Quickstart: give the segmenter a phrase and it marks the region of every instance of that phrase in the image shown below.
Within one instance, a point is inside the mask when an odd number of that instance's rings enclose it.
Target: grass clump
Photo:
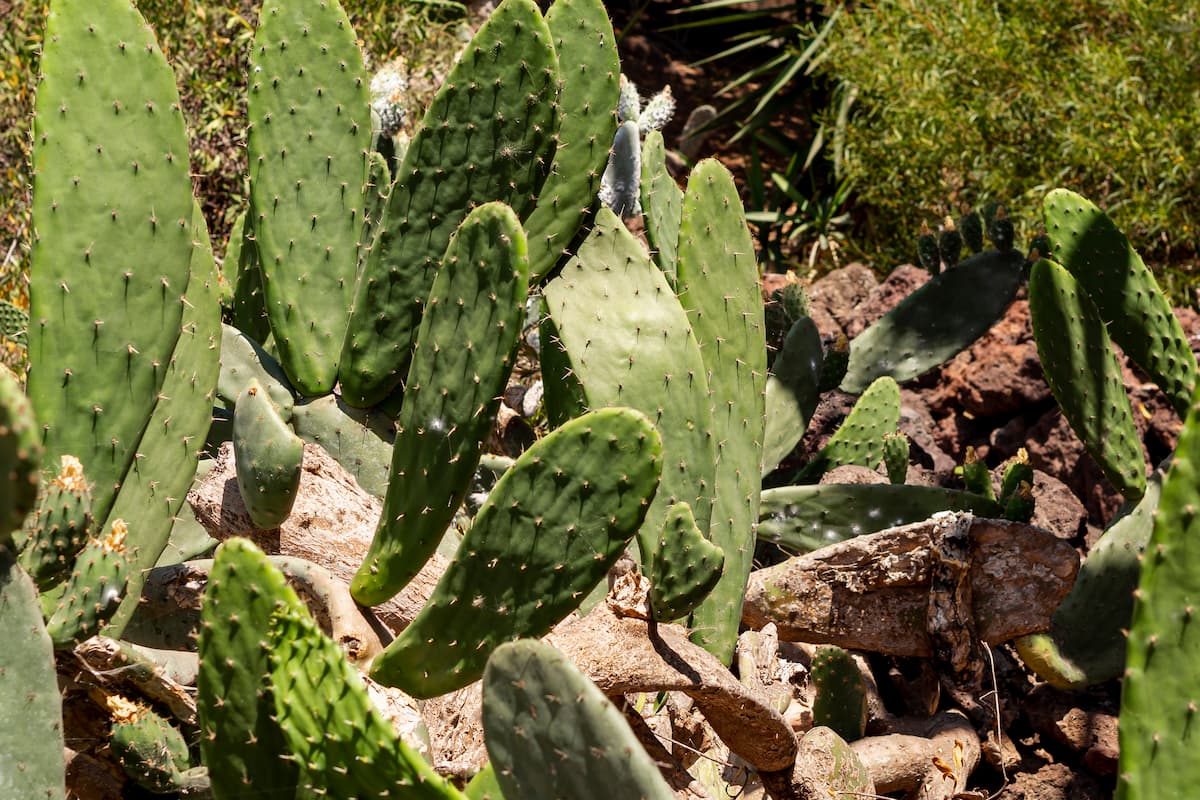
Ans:
[[[831,37],[825,73],[856,92],[855,109],[839,130],[842,148],[836,155],[843,176],[854,183],[858,213],[857,247],[887,265],[915,258],[915,233],[921,225],[993,201],[1003,202],[1016,220],[1038,220],[1043,192],[1056,185],[1075,189],[1104,207],[1149,257],[1179,265],[1195,258],[1200,246],[1200,55],[1200,6],[1168,0],[1067,0],[1053,4],[1035,0],[870,0],[855,4],[840,20]]]

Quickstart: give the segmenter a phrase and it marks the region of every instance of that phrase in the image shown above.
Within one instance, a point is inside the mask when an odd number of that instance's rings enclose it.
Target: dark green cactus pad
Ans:
[[[873,468],[879,465],[885,454],[885,435],[896,432],[901,412],[899,387],[893,379],[885,376],[874,381],[861,396],[838,429],[811,461],[798,472],[793,483],[816,483],[825,472],[838,466],[853,465]]]
[[[1200,593],[1200,517],[1197,513],[1200,496],[1200,407],[1194,400],[1165,480],[1151,535],[1143,558],[1129,635],[1120,714],[1118,783],[1116,797],[1126,800],[1190,796],[1200,780],[1192,737],[1196,725],[1200,647],[1195,610]]]
[[[120,609],[111,622],[109,634],[116,637],[137,603],[145,573],[153,567],[164,550],[195,475],[200,454],[209,431],[220,367],[222,332],[218,276],[204,219],[197,203],[193,215],[194,247],[180,335],[165,370],[166,378],[149,422],[138,443],[136,456],[120,488],[108,519],[124,518],[131,534],[127,545],[133,558],[129,589]]]
[[[140,707],[135,711],[114,721],[110,728],[110,747],[119,764],[135,783],[153,793],[162,794],[178,791],[182,788],[183,774],[191,768],[187,744],[182,733],[161,715],[148,708]]]
[[[333,389],[354,288],[359,237],[365,214],[366,153],[370,150],[371,131],[369,89],[355,33],[338,0],[269,0],[263,4],[251,54],[247,112],[251,215],[266,310],[283,367],[301,394],[320,395]]]
[[[378,411],[351,408],[334,395],[294,405],[291,422],[298,436],[305,441],[320,445],[348,472],[353,475],[361,488],[380,499],[387,491],[395,432],[390,419]]]
[[[27,334],[29,318],[28,312],[6,300],[0,300],[0,336],[21,346],[27,346]]]
[[[420,698],[433,697],[465,686],[480,677],[489,654],[500,644],[519,637],[540,637],[581,604],[588,592],[603,578],[645,519],[664,464],[661,438],[645,416],[630,409],[610,408],[592,412],[556,429],[525,452],[494,486],[425,607],[374,663],[371,677]]]
[[[1121,232],[1104,212],[1082,197],[1067,190],[1057,189],[1044,199],[1044,221],[1053,246],[1053,258],[1069,270],[1098,308],[1113,341],[1161,387],[1181,416],[1186,414],[1196,382],[1197,366],[1186,335],[1152,274]]]
[[[273,613],[280,607],[301,603],[282,576],[250,541],[234,538],[218,547],[205,592],[199,641],[200,664],[197,679],[197,704],[202,732],[200,746],[216,800],[293,798],[298,784],[298,766],[291,760],[288,744],[276,720],[277,711],[270,679],[272,667],[267,643],[271,642]]]
[[[963,242],[972,254],[981,253],[984,247],[984,225],[982,216],[976,211],[972,211],[965,214],[957,220],[956,227],[962,236]]]
[[[839,647],[828,644],[817,648],[810,667],[810,675],[815,691],[813,705],[813,724],[830,728],[848,743],[863,738],[867,717],[866,687],[862,674],[849,652]]]
[[[937,236],[927,230],[917,238],[917,253],[919,264],[934,276],[941,272],[941,255]]]
[[[529,243],[530,283],[537,284],[561,260],[596,197],[617,123],[614,111],[619,95],[619,61],[611,22],[601,0],[556,0],[545,15],[559,61],[561,86],[558,92],[554,159],[549,173],[538,192],[537,203],[525,223]]]
[[[361,234],[361,242],[370,242],[381,222],[392,185],[392,178],[388,160],[378,152],[372,151],[368,157],[368,175],[365,198],[364,224]]]
[[[11,543],[13,531],[19,530],[38,499],[38,476],[42,453],[37,425],[32,407],[16,377],[6,366],[0,369],[0,548]]]
[[[302,603],[293,596],[280,604],[273,616],[270,643],[271,683],[278,723],[292,753],[303,766],[302,781],[307,791],[334,798],[368,798],[397,797],[418,800],[461,800],[462,795],[400,739],[390,722],[383,718],[375,708],[357,672],[338,645],[321,631]],[[274,569],[264,562],[260,569]]]
[[[1133,419],[1131,406],[1101,313],[1070,272],[1056,263],[1043,259],[1033,266],[1029,286],[1029,298],[1033,332],[1047,382],[1072,428],[1110,481],[1126,499],[1136,500],[1145,492],[1146,470],[1142,446]]]
[[[959,262],[963,246],[963,237],[954,227],[948,227],[938,236],[938,248],[943,262],[947,269],[955,267]],[[953,225],[952,221],[948,220],[948,224]]]
[[[97,634],[116,612],[125,595],[135,555],[128,548],[127,540],[130,532],[122,519],[113,520],[103,536],[90,539],[76,557],[71,573],[56,596],[44,596],[43,604],[47,619],[46,630],[56,648],[69,648],[78,642]]]
[[[65,455],[59,473],[45,484],[34,515],[27,523],[26,529],[18,535],[19,562],[43,592],[58,583],[69,573],[79,552],[87,543],[93,522],[91,511],[91,494],[79,460]]]
[[[553,319],[550,315],[544,297],[542,303],[543,316],[539,324],[540,364],[542,370],[544,393],[543,404],[551,427],[557,427],[587,410],[587,400],[585,391],[571,365],[570,356],[566,351]]]
[[[105,520],[158,396],[180,330],[192,251],[192,203],[187,136],[171,69],[138,11],[128,0],[54,0],[48,15],[34,123],[34,240],[31,264],[28,392],[43,428],[44,467],[57,470],[61,455],[77,455],[94,484],[93,507],[97,520]]]
[[[528,287],[529,267],[526,237],[515,214],[501,203],[489,203],[471,212],[452,239],[430,293],[421,322],[405,389],[392,456],[390,481],[373,542],[350,586],[354,598],[363,605],[377,605],[397,593],[417,574],[435,550],[467,492],[479,460],[482,444],[491,428],[510,373],[521,330]]]
[[[883,440],[883,463],[889,479],[892,484],[903,484],[907,477],[910,452],[910,444],[908,438],[902,433],[898,431],[891,433],[885,434]]]
[[[217,396],[230,407],[234,406],[238,398],[252,380],[258,382],[267,392],[282,419],[287,421],[292,418],[294,402],[293,389],[278,361],[263,349],[252,336],[229,325],[222,325],[220,360],[220,370],[217,387]]]
[[[64,743],[61,704],[52,645],[45,629],[37,592],[31,580],[20,568],[9,549],[0,546],[0,633],[6,644],[0,650],[0,796],[8,798],[36,798],[40,800],[60,800],[65,792]]]
[[[257,527],[266,530],[278,527],[289,515],[299,487],[303,456],[303,443],[280,418],[267,393],[253,380],[239,397],[234,416],[233,440],[238,487],[250,518]]]
[[[687,316],[666,279],[641,246],[609,210],[600,209],[592,233],[556,279],[547,284],[544,295],[562,346],[569,356],[571,373],[582,385],[589,407],[626,406],[645,412],[662,434],[665,460],[669,465],[638,541],[647,570],[669,507],[678,501],[690,504],[701,532],[709,529],[716,456],[706,368]]]
[[[902,485],[854,485],[831,484],[827,485],[792,486],[763,490],[758,535],[759,540],[776,543],[800,552],[808,552],[852,537],[925,520],[941,511],[969,511],[979,516],[995,518],[1001,516],[1001,508],[995,503],[972,493],[933,487]]]
[[[1007,252],[1013,249],[1015,233],[1013,222],[1007,215],[1005,210],[1002,206],[997,209],[995,214],[988,223],[987,230],[988,237],[996,249],[1002,252]]]
[[[472,208],[495,199],[507,203],[521,219],[529,214],[553,155],[555,122],[554,100],[558,87],[558,65],[549,29],[532,0],[504,0],[477,33],[435,97],[399,168],[381,227],[359,279],[342,358],[341,379],[343,398],[353,406],[370,406],[384,399],[404,378],[423,306],[451,236]]]
[[[692,170],[686,190],[678,246],[678,288],[680,301],[688,314],[707,371],[717,459],[712,517],[707,537],[725,554],[725,566],[720,582],[693,614],[692,626],[696,640],[726,663],[731,662],[741,616],[742,599],[752,564],[760,493],[765,421],[766,355],[766,331],[755,249],[732,175],[715,159],[705,159]]]
[[[676,284],[677,250],[683,207],[684,194],[667,169],[665,160],[666,152],[661,131],[650,131],[642,145],[641,168],[641,203],[644,216],[646,236],[652,250],[654,261],[664,273],[672,287]]]
[[[783,459],[787,457],[802,439],[819,400],[818,386],[823,362],[823,352],[819,332],[810,317],[801,317],[792,325],[772,366],[772,373],[767,380],[765,394],[765,421],[762,474],[766,475],[775,469]]]
[[[966,259],[953,269],[937,275],[902,301],[897,307],[862,332],[852,343],[848,370],[839,387],[853,395],[862,392],[876,378],[887,375],[900,382],[910,380],[939,365],[970,345],[999,320],[1014,298],[1022,278],[1024,259],[1020,253],[1010,250],[1005,252],[989,251]]]
[[[653,574],[656,582],[652,584],[649,596],[656,618],[666,620],[679,619],[692,612],[715,588],[723,572],[725,557],[720,547],[707,539],[697,527],[690,506],[679,502],[670,508],[654,556]]]
[[[1141,566],[1141,555],[1151,537],[1162,488],[1162,470],[1156,470],[1148,481],[1146,494],[1113,522],[1089,551],[1070,592],[1055,612],[1049,632],[1018,638],[1015,643],[1022,660],[1044,680],[1058,688],[1081,689],[1121,676],[1126,660],[1126,643]]]
[[[229,319],[231,325],[257,343],[265,343],[271,332],[264,301],[258,250],[253,225],[247,225],[247,217],[253,212],[247,211],[234,224],[224,266],[225,275],[234,272],[234,282]],[[235,240],[237,260],[232,262]],[[282,366],[278,369],[283,376]]]
[[[483,688],[483,722],[486,745],[505,797],[556,798],[563,800],[590,800],[600,791],[613,797],[647,800],[669,800],[675,796],[617,708],[570,661],[550,645],[535,641],[518,641],[500,646],[488,662]]]

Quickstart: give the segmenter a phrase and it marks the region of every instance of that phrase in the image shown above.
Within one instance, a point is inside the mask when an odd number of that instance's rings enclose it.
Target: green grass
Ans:
[[[888,266],[914,258],[914,240],[921,225],[990,201],[1003,201],[1017,220],[1039,221],[1041,196],[1057,185],[1077,190],[1108,210],[1138,248],[1152,260],[1171,264],[1170,282],[1178,291],[1195,281],[1186,266],[1200,251],[1200,7],[1171,0],[1068,0],[1053,4],[1037,0],[872,0],[843,15],[832,37],[825,73],[858,89],[858,98],[844,134],[843,171],[856,187],[856,245]]]
[[[142,0],[137,4],[154,30],[174,69],[190,130],[194,189],[203,206],[218,252],[222,251],[230,226],[245,197],[245,93],[248,56],[260,3],[256,0]],[[0,296],[24,306],[29,234],[29,130],[36,83],[40,42],[47,3],[28,0],[0,0]],[[407,65],[417,104],[427,102],[461,46],[457,33],[466,16],[463,7],[446,1],[381,3],[376,0],[342,0],[373,66],[401,57]]]

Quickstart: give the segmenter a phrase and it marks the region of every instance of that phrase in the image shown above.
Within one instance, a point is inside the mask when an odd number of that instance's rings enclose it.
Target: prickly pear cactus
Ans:
[[[529,261],[525,234],[515,214],[503,204],[492,202],[472,211],[451,241],[427,301],[407,379],[391,461],[390,480],[381,519],[370,548],[350,587],[357,601],[367,606],[381,603],[402,589],[419,571],[433,553],[466,494],[508,379],[521,330],[528,285]]]
[[[94,484],[93,509],[97,520],[105,520],[160,391],[180,331],[192,252],[192,201],[187,138],[173,72],[135,6],[126,0],[53,0],[48,15],[35,113],[33,153],[35,237],[31,256],[30,317],[37,322],[29,333],[30,372],[27,390],[42,425],[46,468],[56,471],[62,454],[78,456]]]
[[[124,597],[130,574],[133,555],[126,546],[127,527],[123,520],[117,518],[102,537],[91,539],[78,554],[71,573],[58,596],[52,609],[47,609],[47,631],[56,648],[65,648],[96,634],[116,612]]]
[[[1164,483],[1153,530],[1142,562],[1129,636],[1120,715],[1118,799],[1127,800],[1188,796],[1200,780],[1190,734],[1196,724],[1198,687],[1196,665],[1200,659],[1200,639],[1196,635],[1195,607],[1200,599],[1200,539],[1200,516],[1195,512],[1200,501],[1200,403],[1195,398]]]
[[[935,367],[970,345],[1000,318],[1015,296],[1023,275],[1024,259],[1018,251],[988,251],[967,259],[951,269],[937,275],[902,301],[899,305],[856,337],[851,347],[849,365],[839,388],[853,394],[862,393],[875,378],[887,375],[899,382],[910,380]]]
[[[550,31],[533,0],[504,0],[478,31],[431,104],[406,153],[380,227],[358,281],[339,374],[344,400],[354,406],[370,406],[386,398],[404,377],[423,306],[451,236],[472,207],[497,200],[507,203],[521,219],[530,214],[552,157],[559,69]]]
[[[662,436],[666,462],[683,468],[666,470],[638,542],[646,571],[670,506],[677,502],[689,503],[701,532],[709,529],[716,457],[706,365],[687,316],[661,270],[654,265],[641,246],[609,210],[599,210],[593,231],[577,254],[545,288],[545,297],[561,346],[570,362],[570,373],[581,385],[588,407],[625,406],[636,408],[652,419]],[[616,331],[630,332],[617,337]]]
[[[36,589],[7,548],[0,546],[0,636],[4,636],[5,646],[0,648],[0,796],[11,798],[31,798],[59,800],[64,796],[65,770],[61,704],[51,641],[45,630]]]
[[[247,114],[250,121],[247,146],[250,174],[250,212],[267,313],[281,362],[293,385],[304,395],[319,395],[333,390],[354,287],[359,236],[365,217],[366,154],[370,149],[371,131],[369,87],[354,31],[338,0],[269,0],[263,4],[251,54]]]
[[[80,461],[72,456],[62,456],[62,469],[45,486],[35,514],[27,523],[27,529],[18,535],[19,559],[21,564],[40,589],[44,591],[60,581],[68,574],[77,555],[87,542],[92,523],[90,486],[86,480]]]
[[[187,775],[192,770],[187,745],[182,733],[163,717],[148,707],[130,701],[120,696],[111,696],[105,700],[113,719],[110,729],[110,746],[118,762],[132,780],[144,789],[157,794],[176,792],[186,788],[194,774]]]
[[[651,571],[655,578],[650,591],[650,600],[656,615],[665,620],[678,619],[693,611],[715,588],[723,572],[725,557],[720,547],[707,539],[697,527],[690,506],[679,502],[670,508],[654,558],[654,565]]]
[[[812,660],[810,674],[815,691],[813,706],[813,725],[829,728],[849,743],[860,739],[864,734],[867,717],[866,689],[863,677],[851,654],[838,646],[826,645],[818,648]]]
[[[280,526],[291,511],[299,487],[303,457],[303,443],[279,417],[266,391],[252,380],[238,399],[234,415],[233,438],[238,488],[253,523],[261,529],[268,530]]]
[[[36,504],[38,492],[38,473],[42,455],[33,410],[16,377],[8,368],[0,368],[0,548],[12,542],[12,533],[20,528],[26,517]]]
[[[505,797],[558,798],[565,800],[590,800],[601,786],[614,797],[665,800],[675,797],[652,761],[614,705],[556,649],[538,641],[521,641],[504,644],[490,657],[484,677],[483,721],[487,748]]]
[[[683,204],[683,192],[667,170],[665,159],[666,151],[661,131],[653,131],[646,136],[641,155],[641,205],[644,213],[646,237],[651,246],[654,259],[673,287],[676,282],[677,249]]]
[[[757,521],[763,457],[766,379],[766,333],[758,266],[754,256],[754,245],[731,173],[715,159],[705,159],[692,170],[684,199],[678,246],[678,293],[698,342],[706,371],[717,452],[713,507],[708,537],[725,554],[725,568],[713,592],[694,612],[692,625],[697,641],[727,663],[731,662],[741,616],[741,606],[754,552],[754,528]]]
[[[816,483],[825,472],[838,466],[855,465],[873,468],[879,465],[885,454],[885,435],[896,432],[900,417],[900,392],[897,383],[889,377],[880,377],[868,387],[838,429],[821,450],[796,476],[795,483]]]
[[[852,537],[925,520],[940,511],[969,511],[979,516],[1000,517],[1003,509],[996,503],[974,493],[941,488],[898,484],[881,485],[831,484],[787,486],[763,490],[758,535],[760,540],[776,543],[800,552],[808,552]]]
[[[1046,379],[1067,420],[1106,476],[1125,498],[1136,501],[1144,493],[1146,485],[1146,467],[1141,441],[1135,426],[1129,398],[1101,313],[1073,275],[1057,263],[1042,259],[1033,266],[1029,286],[1030,307],[1033,331]]]
[[[282,576],[252,543],[236,538],[223,543],[217,551],[205,593],[199,639],[199,670],[197,676],[197,705],[201,728],[200,748],[210,776],[215,799],[242,798],[248,786],[261,797],[292,797],[298,784],[299,768],[289,757],[288,744],[276,720],[277,710],[269,678],[273,667],[265,644],[272,638],[272,615],[280,605],[300,602]]]
[[[530,283],[536,283],[549,273],[567,250],[597,192],[618,122],[613,111],[619,95],[619,61],[612,24],[601,0],[556,0],[546,13],[546,22],[559,58],[562,84],[558,96],[556,144],[549,174],[538,193],[537,204],[525,223],[529,241]]]
[[[823,354],[820,336],[815,324],[809,317],[800,317],[790,328],[779,352],[776,356],[765,389],[765,424],[762,474],[765,475],[774,470],[792,451],[802,438],[819,400],[818,389],[822,367]]]
[[[1057,189],[1044,199],[1044,220],[1054,250],[1042,256],[1052,257],[1070,271],[1098,308],[1113,341],[1164,390],[1181,416],[1186,414],[1196,382],[1197,365],[1186,335],[1152,274],[1121,232],[1103,211],[1079,195],[1064,189]]]
[[[499,645],[516,638],[542,636],[579,605],[620,556],[645,518],[662,470],[663,450],[660,436],[645,416],[631,409],[611,408],[592,412],[561,426],[526,451],[494,486],[425,607],[374,663],[370,675],[381,683],[397,686],[417,698],[433,697],[465,686],[480,677],[489,654]]]
[[[357,672],[338,645],[321,631],[302,603],[293,595],[280,599],[273,615],[269,652],[271,689],[278,723],[291,751],[303,766],[302,785],[311,792],[336,798],[403,797],[418,800],[461,800],[462,795],[399,738],[391,724],[376,711]],[[273,569],[260,555],[260,569]]]

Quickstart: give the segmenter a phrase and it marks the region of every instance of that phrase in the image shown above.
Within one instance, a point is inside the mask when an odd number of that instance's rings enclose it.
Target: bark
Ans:
[[[936,565],[954,557],[942,553],[939,532],[960,515],[940,515],[935,519],[851,539],[752,573],[743,610],[743,623],[756,629],[775,622],[781,640],[837,644],[843,647],[897,655],[926,657],[933,654],[929,632],[930,597]],[[1020,523],[970,518],[967,572],[975,627],[982,639],[992,645],[1028,633],[1048,630],[1053,613],[1071,588],[1079,566],[1078,554],[1069,544],[1040,529]]]

